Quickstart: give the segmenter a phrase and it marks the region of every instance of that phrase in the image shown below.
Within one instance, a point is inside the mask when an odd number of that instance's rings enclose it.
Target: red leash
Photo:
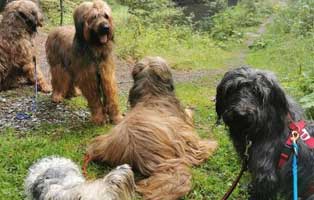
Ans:
[[[239,182],[243,174],[247,169],[247,164],[245,160],[242,165],[242,166],[241,170],[239,174],[235,180],[232,184],[232,185],[229,189],[225,194],[222,199],[223,200],[227,200],[234,190]]]
[[[87,154],[85,154],[83,163],[82,168],[82,172],[84,177],[86,178],[87,176],[87,167],[90,161],[91,161],[91,157]]]

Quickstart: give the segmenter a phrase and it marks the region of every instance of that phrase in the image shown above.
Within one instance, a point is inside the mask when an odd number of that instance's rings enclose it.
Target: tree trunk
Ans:
[[[63,0],[60,0],[60,24],[62,27],[63,23],[63,17],[64,11]]]

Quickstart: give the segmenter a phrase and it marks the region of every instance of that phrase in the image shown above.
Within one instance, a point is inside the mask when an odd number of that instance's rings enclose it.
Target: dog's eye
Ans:
[[[104,15],[105,19],[109,19],[109,18],[108,14],[105,13]]]
[[[93,20],[97,18],[97,15],[93,15],[91,19]]]

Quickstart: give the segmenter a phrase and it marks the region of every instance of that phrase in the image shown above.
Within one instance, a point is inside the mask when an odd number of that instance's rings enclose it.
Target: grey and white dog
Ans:
[[[103,178],[92,181],[86,181],[77,165],[70,160],[62,157],[48,157],[40,160],[31,166],[29,170],[28,175],[25,181],[25,191],[28,199],[31,200],[129,200],[133,198],[135,189],[134,176],[132,171],[129,165],[122,165],[113,170]]]

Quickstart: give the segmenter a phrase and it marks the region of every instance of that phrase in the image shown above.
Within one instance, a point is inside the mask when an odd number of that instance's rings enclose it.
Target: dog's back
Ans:
[[[70,59],[71,57],[72,51],[73,37],[74,39],[75,30],[73,26],[65,26],[57,28],[55,30],[50,33],[47,39],[46,44],[46,51],[47,59],[51,67],[52,68],[58,65],[59,65],[65,68],[69,66],[71,63]]]

